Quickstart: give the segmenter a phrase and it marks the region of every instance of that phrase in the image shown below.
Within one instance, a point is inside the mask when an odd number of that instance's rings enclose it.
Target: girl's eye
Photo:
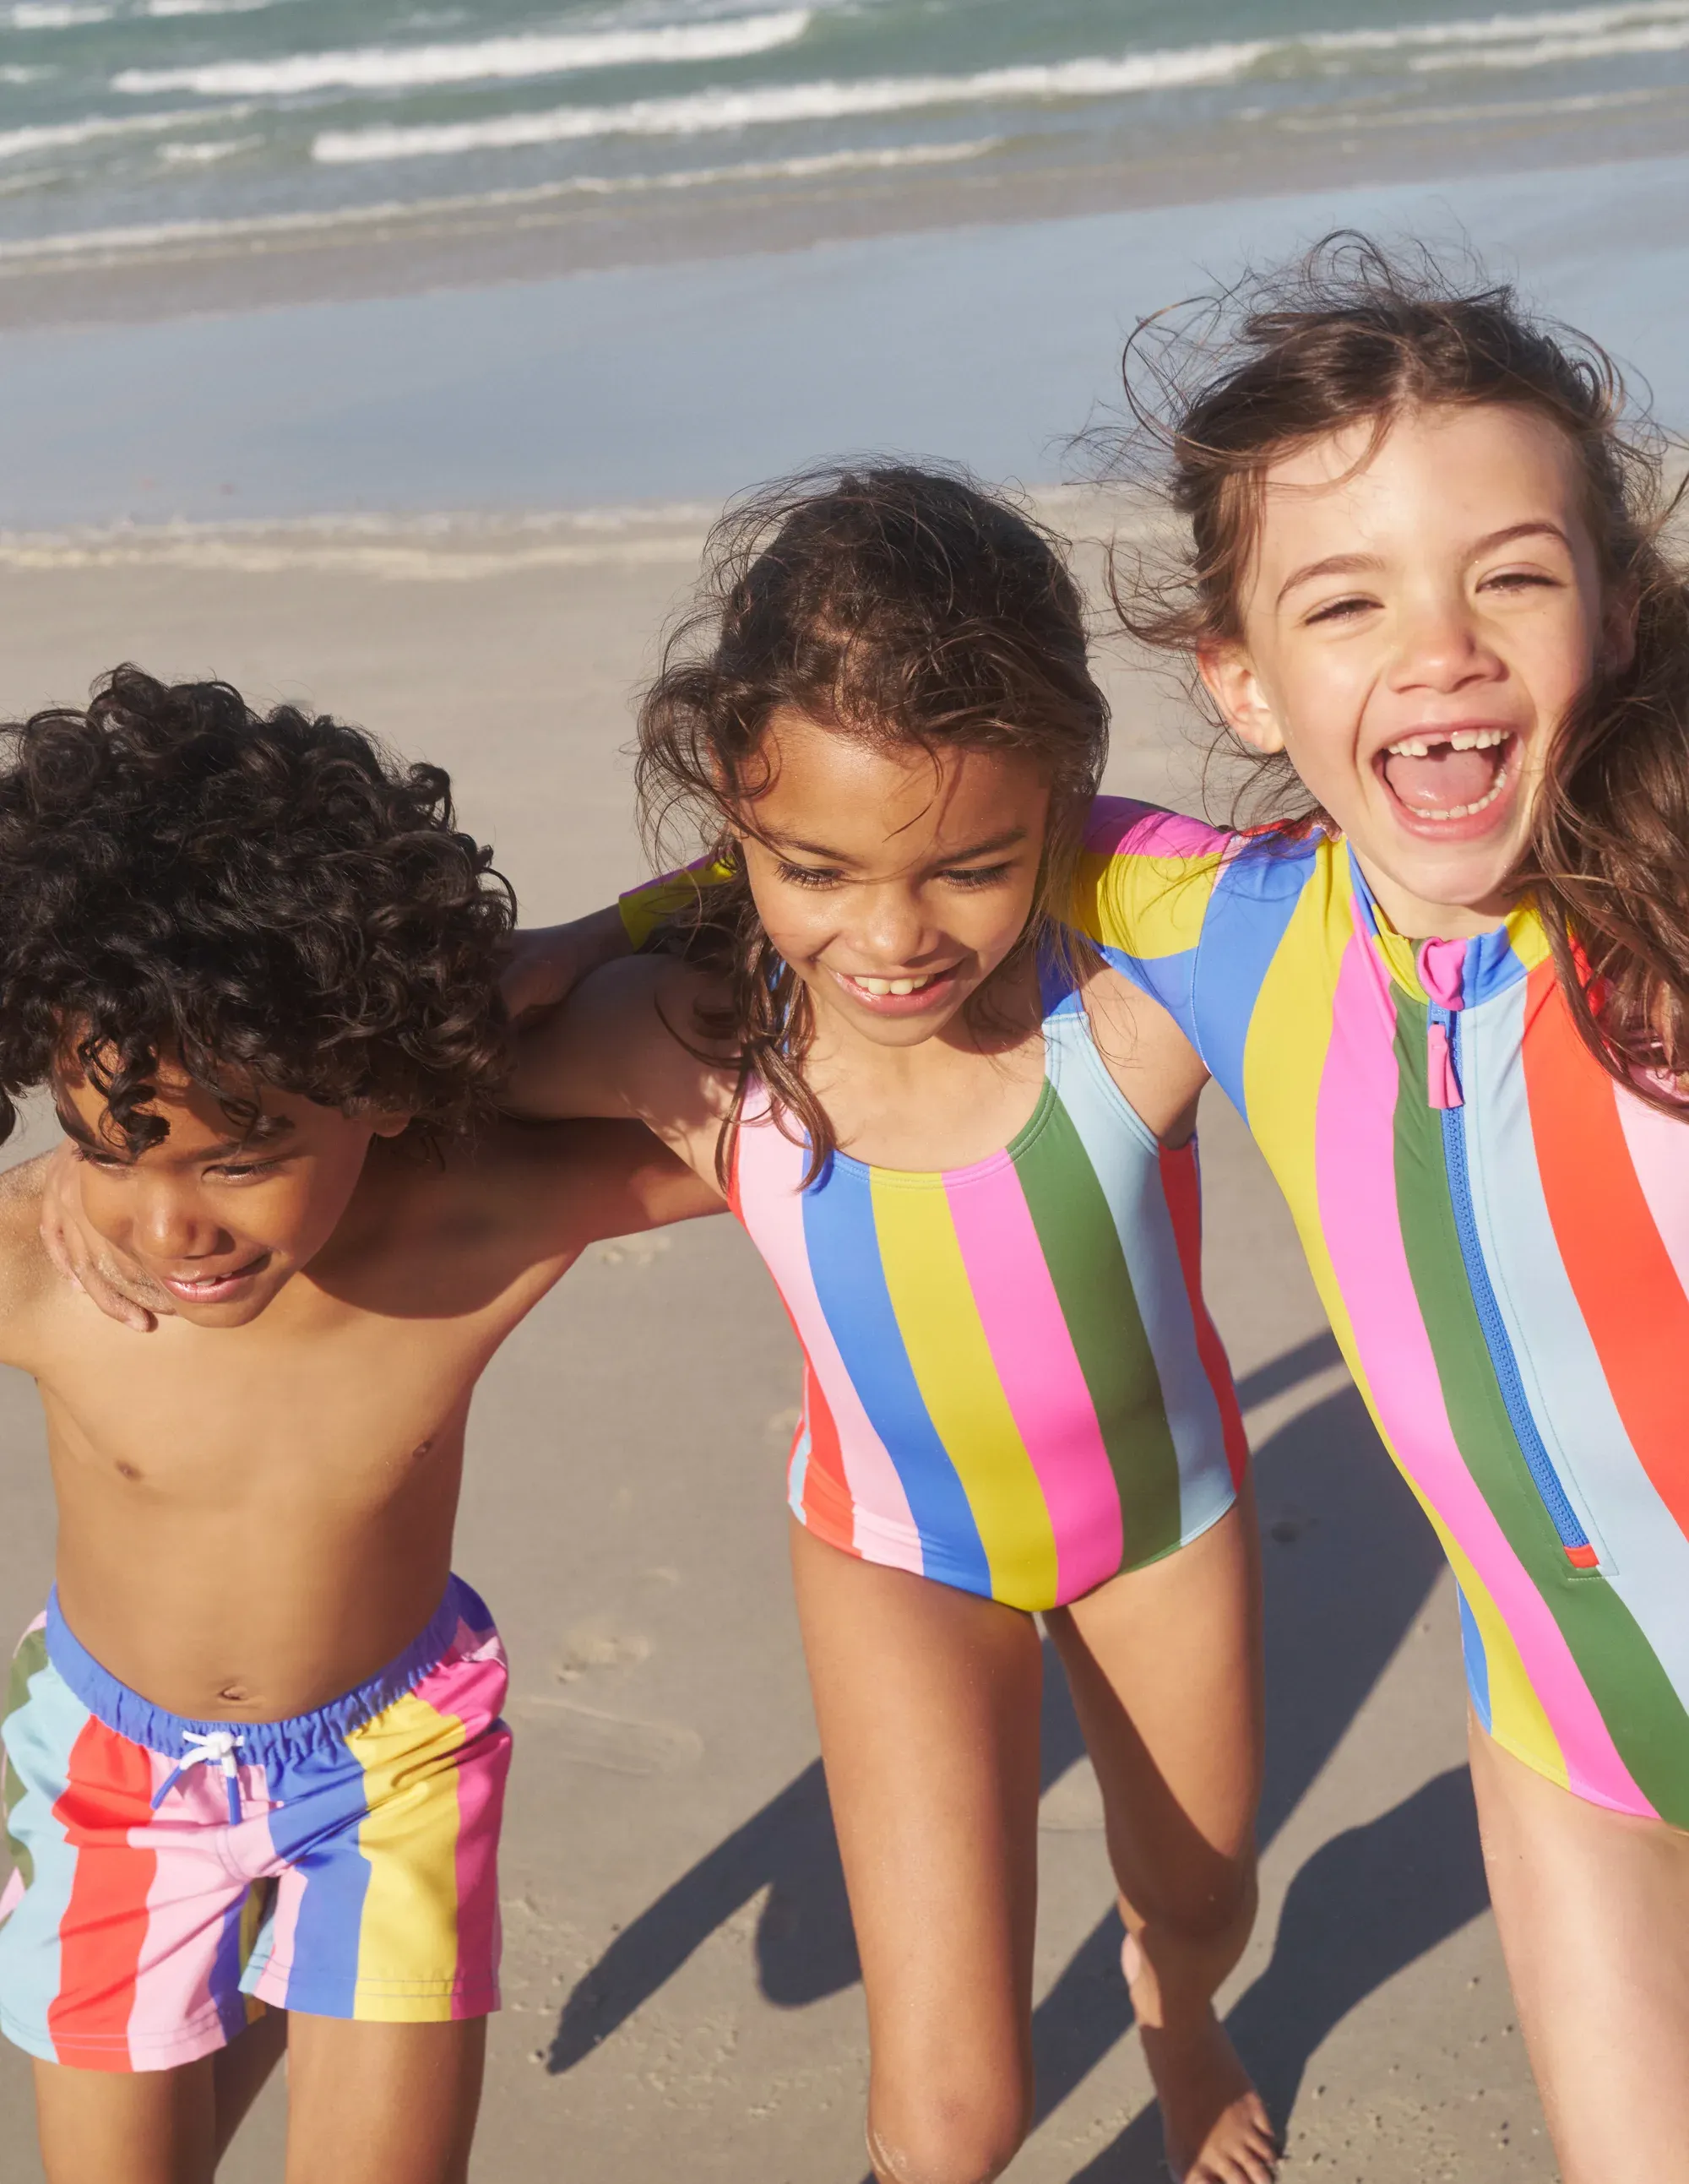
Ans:
[[[1002,862],[985,867],[962,868],[944,872],[939,876],[951,884],[967,889],[983,888],[1000,883],[1009,877],[1013,870],[1012,863]]]
[[[208,1173],[237,1183],[248,1181],[272,1173],[283,1164],[280,1161],[265,1162],[220,1163],[209,1170]]]
[[[103,1153],[72,1139],[72,1156],[77,1161],[105,1170],[115,1169],[130,1165],[114,1156]]]
[[[1310,625],[1351,619],[1358,614],[1372,608],[1376,603],[1369,598],[1356,596],[1333,601],[1314,610],[1307,616],[1307,623]]]
[[[1482,588],[1523,589],[1558,588],[1557,580],[1545,572],[1530,571],[1509,570],[1497,572],[1483,580]]]
[[[819,868],[799,866],[781,861],[777,867],[779,878],[783,882],[798,886],[814,887],[826,887],[838,884],[842,876],[836,868]]]

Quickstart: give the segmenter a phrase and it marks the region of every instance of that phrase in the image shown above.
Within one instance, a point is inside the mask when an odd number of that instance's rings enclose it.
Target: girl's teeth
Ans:
[[[1415,758],[1427,758],[1433,749],[1445,746],[1458,751],[1496,748],[1508,740],[1509,732],[1499,729],[1472,731],[1455,731],[1446,736],[1410,737],[1388,747],[1389,755]]]
[[[1495,802],[1508,783],[1508,771],[1504,766],[1499,772],[1491,790],[1481,799],[1446,810],[1422,810],[1416,816],[1436,822],[1450,822],[1480,812]]]
[[[917,979],[911,978],[885,979],[856,977],[851,981],[864,991],[877,995],[906,995],[923,987],[931,982],[929,978]]]

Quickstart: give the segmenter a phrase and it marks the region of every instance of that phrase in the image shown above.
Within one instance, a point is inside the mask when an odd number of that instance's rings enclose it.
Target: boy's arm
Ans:
[[[554,1008],[566,1000],[575,986],[597,969],[631,952],[636,944],[617,904],[572,921],[550,927],[518,929],[512,936],[499,984],[511,1021],[519,1025],[535,1014]]]
[[[519,1024],[535,1012],[555,1007],[596,969],[642,947],[659,927],[697,900],[702,889],[730,875],[731,866],[707,855],[675,872],[643,881],[622,894],[617,903],[559,926],[518,930],[512,938],[501,985],[509,1015]]]

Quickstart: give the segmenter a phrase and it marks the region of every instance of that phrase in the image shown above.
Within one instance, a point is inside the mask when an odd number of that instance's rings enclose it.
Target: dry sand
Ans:
[[[862,2174],[863,2017],[788,1592],[780,1473],[797,1396],[795,1352],[782,1313],[743,1236],[725,1219],[592,1252],[494,1362],[475,1407],[459,1565],[488,1595],[508,1638],[518,1749],[503,1865],[508,2006],[496,2020],[477,2175],[499,2183],[856,2184]],[[1452,1595],[1427,1529],[1381,1453],[1332,1348],[1282,1206],[1232,1114],[1213,1094],[1205,1115],[1209,1290],[1249,1407],[1266,1542],[1271,1750],[1258,1932],[1225,1997],[1240,2044],[1282,2114],[1301,2167],[1355,2184],[1520,2184],[1554,2175],[1487,1913],[1463,1768],[1463,1711]],[[97,671],[127,656],[164,675],[224,674],[257,700],[303,695],[454,769],[466,823],[492,840],[532,916],[562,916],[599,900],[638,868],[624,762],[627,700],[665,608],[689,578],[699,525],[686,515],[627,528],[247,535],[232,542],[13,549],[0,562],[5,712],[81,696]],[[1023,2184],[1133,2184],[1159,2174],[1145,2075],[1124,2003],[1097,1802],[1060,1689],[1052,1683],[1047,1719],[1037,2023],[1043,2120],[1011,2175]],[[0,1379],[8,1487],[0,1544],[0,1624],[18,1629],[38,1608],[51,1569],[52,1519],[34,1391],[10,1373]],[[1115,783],[1190,801],[1193,773],[1166,699],[1120,669]],[[9,2184],[35,2184],[25,2064],[0,2050],[0,2138]],[[224,2169],[231,2184],[280,2177],[281,2103],[273,2088]]]

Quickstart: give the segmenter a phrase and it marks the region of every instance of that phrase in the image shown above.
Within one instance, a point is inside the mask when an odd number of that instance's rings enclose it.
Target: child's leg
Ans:
[[[49,2184],[211,2184],[218,2153],[214,2083],[215,2058],[208,2057],[171,2070],[108,2073],[36,2061],[33,2069],[42,2165]]]
[[[793,1559],[799,1612],[867,1997],[872,2056],[868,2128],[872,2166],[884,2184],[985,2184],[1005,2167],[1022,2142],[1031,2111],[1030,2007],[1035,1897],[1040,1661],[1037,1631],[1029,1616],[923,1578],[857,1560],[793,1525]]]
[[[1474,1720],[1469,1735],[1472,1773],[1490,1886],[1521,2025],[1565,2184],[1689,2184],[1689,1835],[1658,1822],[1620,1815],[1572,1796],[1502,1751]]]
[[[213,2176],[215,2167],[285,2049],[287,2021],[284,2014],[269,2010],[228,2047],[192,2064],[161,2072],[103,2072],[36,2061],[34,2068],[39,2135],[48,2184],[199,2184]]]
[[[1261,1778],[1263,1739],[1257,1546],[1252,1503],[1247,1491],[1224,1518],[1188,1546],[1141,1570],[1125,1574],[1045,1620],[1062,1654],[1104,1797],[1110,1849],[1129,1936],[1124,1955],[1134,2007],[1161,2104],[1170,2168],[1193,2184],[1255,2184],[1273,2176],[1277,2147],[1266,2113],[1211,2008],[1214,1991],[1240,1956],[1252,1924],[1256,1897],[1253,1827]]]
[[[335,2020],[293,2012],[288,2014],[289,2111],[286,2184],[465,2184],[480,2096],[485,2054],[486,2018],[430,2024],[381,2024]]]
[[[287,2049],[287,2022],[286,2012],[265,2008],[241,2036],[213,2058],[216,2156],[220,2159]]]

